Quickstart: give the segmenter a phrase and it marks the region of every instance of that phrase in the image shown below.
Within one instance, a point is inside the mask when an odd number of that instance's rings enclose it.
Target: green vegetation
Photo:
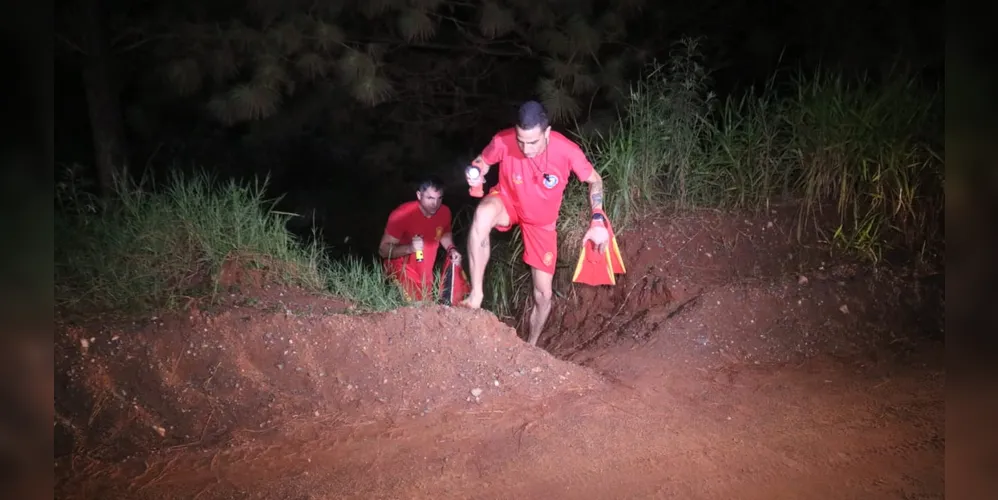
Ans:
[[[580,135],[580,141],[605,180],[605,205],[619,235],[636,218],[667,206],[680,210],[703,208],[756,211],[768,209],[775,202],[795,203],[799,208],[798,236],[810,227],[834,248],[878,263],[889,248],[922,253],[943,239],[938,226],[943,207],[942,113],[941,93],[921,84],[914,75],[897,70],[876,78],[864,74],[851,78],[820,69],[811,74],[799,73],[782,86],[776,74],[761,91],[751,89],[743,95],[718,99],[709,88],[708,75],[699,60],[696,40],[684,40],[668,64],[655,64],[641,81],[634,85],[616,127],[606,134]],[[566,191],[559,229],[560,248],[559,268],[572,269],[588,215],[587,187],[574,182]],[[492,251],[507,261],[490,265],[503,268],[502,278],[489,286],[514,288],[493,292],[490,308],[510,314],[529,292],[529,276],[516,247]]]
[[[329,291],[357,305],[360,310],[382,310],[397,307],[403,302],[399,291],[384,280],[378,268],[361,261],[330,262],[318,238],[303,243],[286,230],[286,222],[293,214],[277,212],[264,197],[265,184],[218,183],[205,174],[189,178],[176,174],[163,189],[142,181],[136,184],[117,182],[116,196],[102,201],[80,190],[82,182],[71,177],[57,189],[55,292],[57,303],[68,308],[133,309],[179,305],[190,299],[216,295],[219,291],[219,278],[226,264],[262,272],[268,281],[315,291]]]

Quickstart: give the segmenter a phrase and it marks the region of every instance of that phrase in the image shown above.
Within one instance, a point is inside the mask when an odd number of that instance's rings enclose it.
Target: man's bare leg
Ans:
[[[491,195],[485,197],[477,207],[469,233],[467,249],[468,257],[468,267],[471,290],[467,297],[461,304],[473,308],[480,308],[484,296],[483,289],[484,274],[490,255],[490,234],[493,228],[499,225],[509,225],[509,217],[500,198]]]
[[[531,267],[532,277],[534,306],[530,314],[529,321],[529,334],[528,343],[535,346],[550,314],[552,308],[553,284],[553,274],[552,274]]]

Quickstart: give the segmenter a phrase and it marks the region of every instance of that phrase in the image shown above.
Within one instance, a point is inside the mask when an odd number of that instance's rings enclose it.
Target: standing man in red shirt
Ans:
[[[483,276],[490,254],[490,234],[493,228],[502,232],[509,231],[514,224],[519,224],[524,244],[523,261],[531,267],[534,305],[529,318],[529,343],[535,346],[551,311],[552,286],[558,249],[556,227],[565,188],[571,172],[581,181],[589,184],[589,196],[593,221],[582,242],[593,241],[601,253],[606,247],[609,232],[601,225],[605,217],[603,210],[603,181],[579,146],[559,132],[552,131],[545,109],[537,101],[529,101],[520,106],[517,125],[498,132],[471,165],[479,169],[480,175],[467,177],[468,184],[473,187],[483,182],[491,164],[500,164],[499,182],[478,205],[469,234],[468,249],[471,292],[463,304],[472,308],[480,308],[483,297]]]
[[[454,246],[451,223],[452,217],[450,209],[442,203],[444,190],[442,182],[437,177],[429,177],[417,186],[416,199],[402,204],[391,212],[379,246],[379,253],[383,260],[385,272],[401,286],[408,301],[420,301],[432,296],[434,285],[433,269],[438,249],[441,245],[453,261],[460,262],[461,255]]]

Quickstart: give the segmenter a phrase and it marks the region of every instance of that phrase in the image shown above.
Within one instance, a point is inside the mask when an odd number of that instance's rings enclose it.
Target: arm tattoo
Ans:
[[[591,205],[592,209],[602,208],[603,200],[603,196],[602,192],[598,190],[594,190],[590,195],[591,201]]]

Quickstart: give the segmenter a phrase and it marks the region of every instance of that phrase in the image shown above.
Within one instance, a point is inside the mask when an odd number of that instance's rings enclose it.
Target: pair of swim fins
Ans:
[[[579,256],[573,277],[573,282],[595,286],[616,284],[616,275],[627,273],[609,218],[605,218],[605,222],[609,235],[609,239],[605,249],[602,253],[597,251],[595,244],[591,241],[585,241]]]

